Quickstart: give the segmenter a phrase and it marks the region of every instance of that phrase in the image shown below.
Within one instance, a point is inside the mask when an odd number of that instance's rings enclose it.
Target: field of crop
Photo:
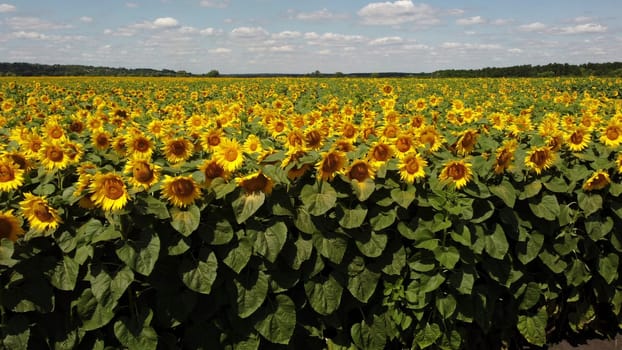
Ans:
[[[575,334],[614,335],[622,329],[622,280],[618,273],[622,249],[622,79],[608,78],[490,79],[219,78],[215,79],[129,78],[1,78],[0,83],[0,335],[6,348],[123,346],[133,349],[222,347],[253,349],[263,346],[358,348],[406,347],[455,349],[500,346],[544,345]]]

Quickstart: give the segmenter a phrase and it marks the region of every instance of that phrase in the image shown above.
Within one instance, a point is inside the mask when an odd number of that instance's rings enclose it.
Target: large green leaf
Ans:
[[[454,296],[449,294],[444,297],[437,297],[436,302],[435,300],[436,307],[440,315],[446,320],[450,318],[455,312],[457,306],[457,302]]]
[[[109,323],[114,318],[116,303],[112,301],[112,298],[108,299],[106,304],[100,304],[92,292],[90,288],[86,288],[77,299],[72,302],[72,306],[75,306],[77,311],[77,315],[82,322],[81,328],[86,331],[94,330],[102,327]]]
[[[275,299],[265,303],[256,316],[252,318],[256,321],[254,327],[264,338],[273,343],[280,344],[288,344],[293,334],[296,324],[296,307],[292,300],[287,296],[283,294],[277,294]]]
[[[364,255],[368,257],[375,258],[381,256],[387,244],[388,240],[388,236],[384,234],[380,234],[373,232],[369,235],[369,239],[364,241],[359,240],[355,240],[357,246],[360,252]]]
[[[284,245],[287,238],[287,227],[285,223],[280,221],[269,227],[263,232],[258,232],[255,240],[254,249],[257,253],[265,257],[269,262],[275,262],[280,252]]]
[[[526,287],[521,299],[519,307],[520,310],[527,310],[531,308],[537,304],[541,297],[541,291],[540,287],[537,283],[533,282],[529,282]]]
[[[248,238],[242,237],[237,241],[237,245],[230,249],[225,257],[222,261],[230,268],[234,271],[239,274],[242,269],[246,266],[250,259],[252,254],[253,247],[251,243]]]
[[[501,225],[496,225],[494,233],[491,235],[485,235],[485,249],[488,254],[492,257],[496,259],[503,260],[509,248],[509,244],[506,237]]]
[[[599,262],[599,268],[598,273],[604,278],[607,283],[611,285],[614,280],[618,278],[619,262],[619,255],[611,253],[603,257],[600,257]]]
[[[237,223],[241,224],[257,212],[258,209],[264,204],[265,200],[265,194],[262,192],[254,192],[256,193],[249,194],[243,193],[236,199],[231,203],[236,219]]]
[[[364,267],[358,274],[349,277],[347,284],[347,288],[353,296],[361,302],[365,303],[369,300],[376,290],[379,278],[381,274],[377,272],[372,271]]]
[[[539,201],[535,200],[529,200],[529,206],[533,214],[538,217],[550,221],[556,220],[560,213],[560,207],[556,196],[552,195],[543,195]]]
[[[404,190],[397,188],[392,189],[390,194],[392,199],[400,206],[407,209],[414,200],[415,198],[416,191],[414,186],[410,185]]]
[[[236,288],[236,297],[237,313],[239,317],[246,318],[252,315],[263,303],[267,295],[269,284],[267,275],[260,271],[248,269],[243,272],[239,277],[233,280]]]
[[[602,209],[603,204],[603,200],[601,195],[597,194],[586,193],[581,191],[579,191],[577,195],[577,201],[579,206],[583,211],[586,217],[592,214],[597,212],[598,210]]]
[[[537,346],[543,346],[547,343],[546,336],[546,328],[548,317],[546,310],[546,307],[542,306],[535,315],[519,315],[518,320],[517,327],[519,331],[525,338],[528,342]]]
[[[527,264],[537,257],[541,250],[543,245],[544,239],[544,235],[537,232],[533,232],[528,235],[526,242],[519,242],[516,247],[517,247],[517,252],[518,258],[523,264]]]
[[[122,261],[135,271],[146,276],[150,275],[158,259],[160,248],[160,240],[155,232],[141,231],[138,240],[127,240],[124,245],[116,249],[116,254],[119,258]]]
[[[363,208],[358,204],[354,209],[350,209],[344,208],[343,211],[343,215],[339,221],[340,226],[347,229],[351,229],[360,227],[363,223],[367,214],[368,209]]]
[[[200,210],[196,205],[192,205],[185,209],[181,209],[173,206],[170,210],[171,222],[171,226],[177,231],[186,237],[193,233],[199,226],[200,220]]]
[[[310,214],[314,216],[318,216],[323,214],[335,207],[337,197],[337,193],[333,187],[327,182],[319,182],[313,185],[304,185],[300,194],[300,198],[303,204]]]
[[[93,294],[98,302],[105,305],[116,302],[125,292],[130,284],[134,281],[134,273],[127,265],[120,269],[121,270],[116,271],[113,278],[112,276],[102,268],[97,275],[90,278],[91,288]]]
[[[519,192],[519,199],[522,200],[530,198],[538,194],[542,187],[542,183],[538,180],[536,180],[528,184],[523,187],[522,191]]]
[[[122,316],[119,320],[114,323],[114,333],[117,339],[123,346],[129,350],[156,350],[158,343],[158,335],[154,329],[149,324],[153,316],[152,310],[148,310],[148,315],[142,319],[137,320],[128,318],[127,316]]]
[[[598,214],[590,217],[585,220],[585,228],[588,235],[594,242],[598,241],[602,239],[607,239],[606,236],[610,233],[614,226],[614,220],[609,216],[600,218]]]
[[[80,265],[76,261],[65,255],[62,258],[49,273],[50,282],[55,288],[66,291],[70,291],[74,289],[77,279]]]
[[[4,349],[23,349],[25,350],[30,348],[28,344],[30,336],[30,330],[29,321],[27,317],[21,314],[17,314],[7,320],[3,320],[2,328],[2,333],[3,339],[1,340],[0,347]]]
[[[187,258],[183,260],[180,266],[180,272],[183,283],[190,289],[202,294],[210,294],[211,292],[212,286],[217,276],[218,264],[216,256],[212,251],[205,257],[206,253],[203,252],[198,260]]]
[[[441,337],[442,333],[439,325],[435,323],[427,323],[423,328],[419,330],[415,336],[414,340],[419,347],[419,348],[423,349],[427,348],[431,346]]]
[[[505,204],[508,208],[513,208],[517,197],[517,191],[509,181],[503,180],[499,185],[495,185],[489,186],[490,192],[501,199]]]
[[[436,260],[444,267],[448,269],[453,269],[460,258],[460,252],[456,247],[452,246],[446,247],[438,247],[433,250]]]
[[[355,345],[361,349],[385,349],[387,339],[386,328],[381,316],[374,315],[371,324],[369,324],[365,321],[353,325],[350,331],[350,334]]]
[[[313,310],[322,315],[328,315],[336,311],[340,305],[343,288],[335,279],[331,273],[327,278],[318,276],[304,283],[304,287],[307,298]]]
[[[329,259],[333,263],[337,264],[341,263],[347,249],[348,243],[344,238],[338,236],[334,236],[324,237],[320,234],[315,234],[317,235],[313,235],[312,241],[315,248],[320,255]]]
[[[396,210],[392,209],[387,211],[380,211],[374,216],[369,219],[369,223],[371,224],[373,230],[380,231],[388,227],[394,223],[397,216]]]

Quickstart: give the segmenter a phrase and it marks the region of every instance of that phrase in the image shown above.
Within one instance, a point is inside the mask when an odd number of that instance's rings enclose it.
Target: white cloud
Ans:
[[[5,13],[12,12],[16,10],[16,7],[13,5],[5,3],[1,3],[3,4],[0,4],[0,13]]]
[[[302,36],[302,35],[300,32],[296,31],[283,31],[278,33],[272,34],[272,37],[276,39],[289,39],[298,38]]]
[[[264,38],[268,36],[269,34],[264,28],[260,27],[238,27],[231,30],[231,35],[236,38],[247,39],[253,39]]]
[[[11,36],[16,39],[32,39],[43,40],[47,37],[43,34],[38,32],[30,31],[17,31],[19,32],[15,32],[11,33]]]
[[[475,17],[463,18],[456,20],[456,23],[460,25],[467,25],[482,24],[486,22],[486,20],[480,16],[473,16]]]
[[[289,45],[284,45],[280,46],[274,46],[269,48],[269,51],[272,52],[294,52],[295,50],[295,48],[293,46]]]
[[[607,27],[599,24],[593,23],[584,23],[586,24],[581,24],[574,26],[560,28],[560,33],[565,34],[572,34],[593,33],[602,33],[607,31]]]
[[[211,36],[220,34],[223,31],[210,27],[206,28],[205,28],[199,31],[199,35],[200,34],[204,36]]]
[[[438,11],[427,4],[415,4],[409,0],[400,0],[393,2],[377,2],[369,4],[360,9],[357,13],[361,18],[364,24],[375,25],[397,25],[407,23],[413,23],[417,25],[426,26],[436,24],[441,21],[436,17]]]
[[[334,20],[343,19],[349,17],[345,14],[339,14],[333,13],[324,7],[323,9],[311,12],[302,12],[298,13],[293,17],[296,19],[306,21]]]
[[[213,8],[224,8],[228,7],[229,3],[229,0],[203,0],[201,1],[200,2],[200,6],[204,7]]]
[[[378,46],[391,45],[400,44],[404,41],[401,37],[397,36],[391,36],[389,37],[383,37],[374,39],[369,42],[369,45]]]
[[[361,43],[365,41],[364,37],[360,35],[350,35],[335,33],[328,32],[321,35],[320,35],[313,32],[305,34],[305,39],[309,40],[308,43],[310,45],[335,45],[339,46],[346,45],[351,45],[355,43]]]
[[[522,53],[523,51],[523,49],[517,48],[511,48],[507,50],[510,53]]]
[[[439,46],[444,49],[461,49],[484,50],[495,50],[503,48],[499,44],[474,44],[470,43],[450,42],[444,42]]]
[[[153,26],[156,28],[169,28],[178,26],[178,21],[175,19],[171,17],[163,17],[161,18],[157,18],[157,19],[153,21]]]
[[[125,5],[126,7],[131,8],[137,8],[140,6],[136,3],[132,2],[126,2]]]
[[[500,19],[496,19],[490,23],[494,24],[492,25],[506,25],[511,23],[515,21],[511,19],[506,19],[502,18]]]
[[[532,23],[521,25],[519,26],[519,30],[527,32],[539,32],[543,31],[547,29],[546,25],[540,22],[532,22]]]
[[[66,24],[61,24],[52,22],[35,17],[12,17],[5,20],[4,24],[5,23],[11,28],[15,30],[26,30],[30,31],[39,30],[49,30],[58,29],[71,28],[71,26]]]
[[[83,16],[79,18],[80,21],[85,23],[89,23],[93,22],[93,18],[88,16]]]
[[[214,48],[216,49],[212,49],[208,50],[209,53],[218,54],[228,54],[232,52],[232,50],[228,48]]]

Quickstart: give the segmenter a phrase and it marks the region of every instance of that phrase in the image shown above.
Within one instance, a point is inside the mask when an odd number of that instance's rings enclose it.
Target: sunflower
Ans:
[[[112,147],[115,152],[120,156],[126,156],[127,154],[127,136],[123,134],[118,134],[120,135],[115,136],[112,142]]]
[[[122,177],[114,173],[98,173],[93,176],[91,183],[90,181],[89,189],[92,194],[90,198],[96,206],[100,207],[106,211],[114,211],[122,209],[127,204],[129,197],[126,187]]]
[[[342,139],[338,139],[333,142],[332,147],[337,150],[339,150],[343,152],[350,152],[355,150],[355,148],[351,141],[346,139],[340,138]]]
[[[380,127],[379,133],[380,131],[381,137],[385,140],[394,140],[397,136],[400,130],[400,128],[398,124],[394,123],[388,123]]]
[[[616,160],[616,164],[618,172],[622,174],[622,153],[619,153],[617,158]]]
[[[236,181],[237,185],[244,190],[246,194],[252,194],[262,192],[266,194],[271,194],[273,187],[273,182],[270,178],[266,176],[260,171],[258,171],[247,175],[241,178],[237,178]]]
[[[243,153],[242,148],[236,139],[223,139],[218,147],[215,151],[213,157],[227,172],[232,172],[242,167],[244,161],[244,157]]]
[[[375,142],[371,147],[368,152],[367,157],[372,165],[375,167],[377,167],[385,163],[394,156],[394,152],[393,147],[389,144],[382,142]]]
[[[449,181],[455,184],[456,189],[459,189],[463,187],[472,179],[473,175],[471,168],[472,165],[464,160],[458,160],[456,161],[450,161],[445,163],[444,167],[439,175],[439,179],[442,181]]]
[[[358,182],[362,182],[368,179],[374,179],[375,175],[375,167],[367,161],[363,160],[355,160],[350,166],[345,173],[347,177],[351,180],[357,180]]]
[[[135,157],[128,160],[125,166],[124,171],[125,174],[130,175],[128,179],[129,184],[134,188],[145,190],[147,190],[158,182],[161,167],[146,160],[139,157]]]
[[[345,153],[337,150],[332,150],[334,151],[324,152],[321,154],[322,158],[316,166],[316,177],[321,180],[327,181],[331,181],[339,170],[340,172],[344,167],[346,163],[346,158]]]
[[[107,150],[110,146],[112,142],[110,133],[106,131],[101,130],[95,132],[91,135],[93,146],[97,149],[103,151]]]
[[[223,138],[223,133],[221,128],[217,128],[209,130],[202,135],[202,141],[203,147],[206,151],[211,152],[217,149],[221,142]]]
[[[529,168],[533,170],[539,175],[542,171],[547,169],[551,167],[555,160],[555,155],[553,151],[547,146],[543,146],[541,147],[533,147],[527,154],[525,158],[525,165]]]
[[[444,141],[442,134],[432,125],[428,125],[419,130],[418,131],[418,143],[422,146],[427,147],[429,151],[434,152],[438,151]]]
[[[413,184],[416,180],[425,177],[425,173],[424,169],[427,165],[427,161],[423,158],[417,153],[411,152],[403,157],[399,162],[398,166],[400,177],[403,181],[409,184]]]
[[[205,175],[205,184],[208,188],[210,186],[212,181],[217,178],[221,178],[228,181],[229,173],[215,160],[211,159],[209,160],[205,160],[202,165],[198,169]]]
[[[43,127],[44,138],[47,140],[51,140],[64,141],[66,138],[65,132],[62,126],[56,121],[51,120],[45,123]]]
[[[358,132],[357,128],[354,124],[350,122],[345,122],[341,127],[340,132],[342,137],[348,140],[355,141],[357,141],[356,140],[358,136]]]
[[[471,153],[477,143],[477,139],[479,135],[478,131],[473,129],[466,129],[461,135],[457,141],[455,146],[458,153],[459,154],[464,156]]]
[[[185,161],[192,156],[193,150],[193,146],[191,142],[187,139],[183,137],[167,139],[162,147],[162,150],[166,158],[169,163],[179,163]]]
[[[76,142],[70,141],[66,143],[65,144],[65,150],[66,150],[65,154],[67,157],[69,163],[74,164],[78,164],[81,160],[84,154],[84,150],[82,144]]]
[[[414,145],[414,140],[412,134],[408,133],[402,133],[397,136],[394,142],[394,146],[395,154],[396,158],[401,159],[407,154],[411,152],[414,148],[415,144]]]
[[[585,127],[581,126],[577,126],[570,132],[568,132],[565,138],[566,144],[570,150],[574,152],[578,152],[583,150],[588,147],[591,140],[591,135],[589,131]]]
[[[131,155],[136,158],[148,159],[152,156],[154,149],[154,143],[150,137],[140,132],[137,133],[131,134],[126,141],[127,153]]]
[[[48,205],[48,201],[43,197],[33,195],[30,193],[24,193],[24,200],[19,203],[24,216],[26,217],[32,230],[39,232],[43,232],[49,230],[54,230],[60,225],[61,220],[56,210]]]
[[[42,164],[48,171],[61,170],[66,168],[69,164],[70,159],[66,154],[66,150],[63,144],[62,144],[57,141],[53,141],[49,142],[45,142],[42,146],[39,152],[39,158]]]
[[[298,130],[294,129],[296,130],[291,130],[287,135],[285,145],[286,148],[290,150],[294,149],[297,150],[304,150],[305,148],[305,137],[302,131]]]
[[[494,174],[501,174],[510,168],[513,160],[514,160],[514,155],[518,145],[517,141],[514,139],[503,141],[503,145],[496,150],[496,154],[494,168]]]
[[[311,129],[305,133],[305,147],[310,149],[314,149],[316,150],[320,148],[322,146],[324,138],[322,133],[320,130],[316,129]]]
[[[585,182],[582,187],[584,191],[589,191],[600,190],[608,186],[611,182],[608,172],[602,170],[598,170],[589,178]]]
[[[24,135],[21,135],[19,140],[20,146],[24,153],[26,157],[31,158],[37,158],[40,150],[43,144],[43,138],[35,133],[28,133]]]
[[[248,154],[254,154],[261,153],[262,151],[262,147],[260,138],[256,135],[252,134],[247,137],[247,138],[243,145],[243,151]]]
[[[3,154],[3,156],[8,158],[13,161],[13,163],[21,169],[26,173],[30,171],[34,168],[33,164],[30,161],[25,155],[20,152],[16,151],[11,151],[13,152],[7,152]]]
[[[23,235],[24,231],[21,226],[20,222],[19,222],[17,217],[12,214],[12,210],[8,210],[6,211],[0,211],[0,239],[5,238],[14,242],[19,238],[17,237]]]
[[[601,130],[601,136],[599,139],[602,143],[609,147],[614,148],[619,146],[622,142],[622,124],[618,121],[612,119],[608,124],[608,125]]]
[[[201,191],[198,185],[192,177],[193,176],[179,176],[173,177],[165,174],[162,184],[162,195],[167,201],[177,207],[183,208],[194,203],[201,195]]]
[[[24,180],[24,169],[21,169],[9,156],[5,156],[0,158],[0,192],[6,192],[15,190],[23,184]]]

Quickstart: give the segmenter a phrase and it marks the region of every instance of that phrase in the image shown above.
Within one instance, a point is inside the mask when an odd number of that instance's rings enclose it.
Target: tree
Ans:
[[[218,70],[210,70],[206,75],[206,76],[211,77],[218,77],[220,74]]]

